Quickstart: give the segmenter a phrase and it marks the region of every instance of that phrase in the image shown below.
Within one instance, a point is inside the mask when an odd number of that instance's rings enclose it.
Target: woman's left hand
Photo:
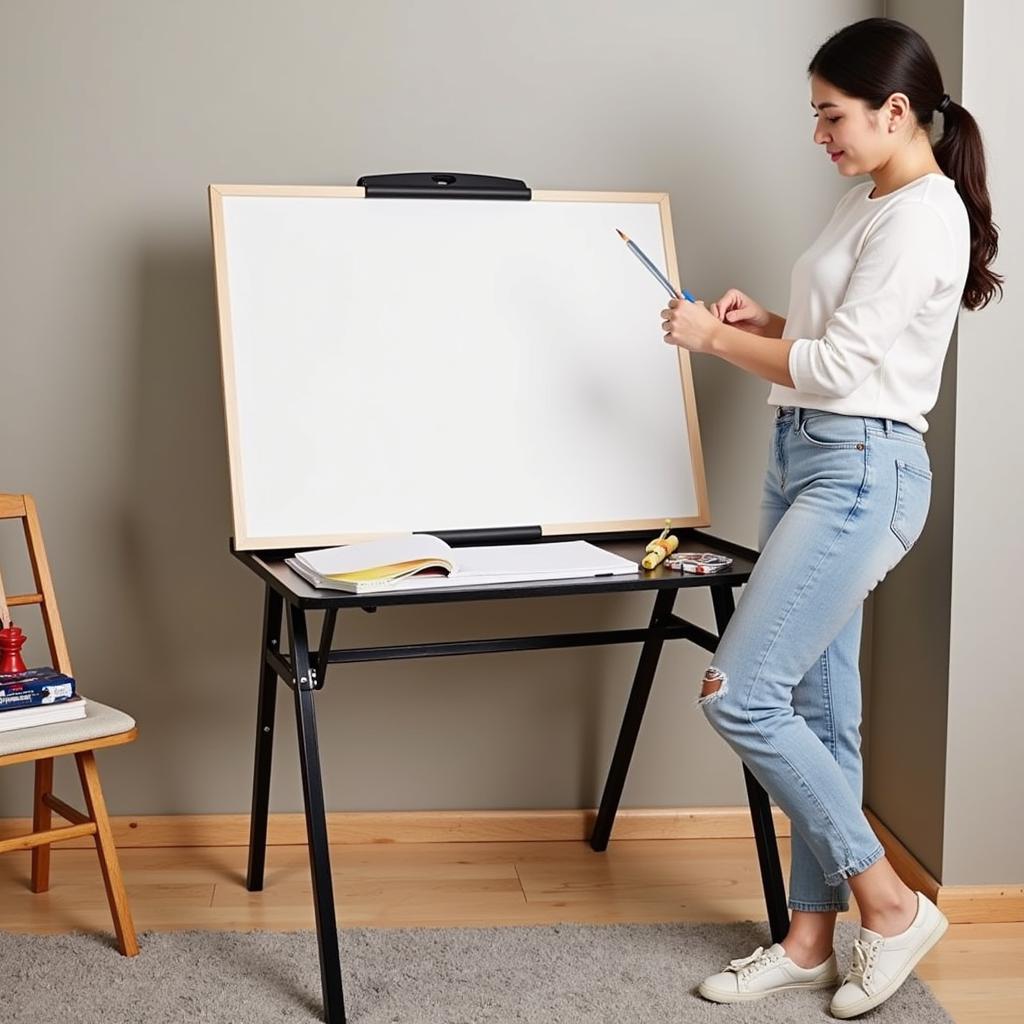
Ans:
[[[694,302],[673,298],[669,302],[669,308],[662,310],[661,315],[665,342],[673,344],[692,352],[710,352],[715,331],[720,327],[720,321],[707,309],[702,301]]]

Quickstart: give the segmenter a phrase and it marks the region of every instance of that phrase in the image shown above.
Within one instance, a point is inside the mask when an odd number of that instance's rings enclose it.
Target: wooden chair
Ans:
[[[138,736],[134,720],[125,713],[88,700],[84,719],[0,732],[0,766],[31,761],[35,763],[35,785],[32,833],[0,841],[0,853],[32,848],[31,890],[39,894],[49,888],[50,844],[85,836],[94,836],[119,948],[126,957],[138,954],[138,946],[94,755],[97,749],[129,743]],[[35,580],[35,593],[7,597],[9,606],[40,605],[54,668],[73,676],[34,501],[28,494],[0,494],[0,520],[21,519]],[[54,757],[74,754],[88,812],[83,814],[52,794]],[[54,829],[50,822],[53,811],[71,824]]]

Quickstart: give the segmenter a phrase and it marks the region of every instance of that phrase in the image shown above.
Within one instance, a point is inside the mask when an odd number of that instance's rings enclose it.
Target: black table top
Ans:
[[[685,573],[660,566],[650,572],[639,568],[636,574],[473,586],[391,593],[355,594],[314,588],[284,563],[291,551],[232,551],[238,558],[290,603],[306,609],[351,608],[567,595],[723,585],[734,587],[746,583],[758,556],[757,552],[695,529],[674,530],[680,540],[679,551],[710,551],[734,558],[727,571],[705,575]],[[640,537],[629,535],[615,537],[585,538],[600,548],[639,563],[651,534]],[[549,537],[548,541],[566,540],[562,537]]]

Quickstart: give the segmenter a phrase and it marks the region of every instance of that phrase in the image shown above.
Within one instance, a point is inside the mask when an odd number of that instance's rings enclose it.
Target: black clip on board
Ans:
[[[531,190],[523,180],[495,176],[441,172],[414,172],[360,176],[356,185],[365,188],[367,198],[413,198],[531,200]]]

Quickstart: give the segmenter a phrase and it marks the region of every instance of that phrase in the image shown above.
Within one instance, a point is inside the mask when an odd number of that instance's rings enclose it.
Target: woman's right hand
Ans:
[[[763,335],[765,328],[769,325],[771,317],[770,313],[747,295],[737,289],[731,288],[718,301],[709,307],[711,312],[722,322],[756,335]]]

